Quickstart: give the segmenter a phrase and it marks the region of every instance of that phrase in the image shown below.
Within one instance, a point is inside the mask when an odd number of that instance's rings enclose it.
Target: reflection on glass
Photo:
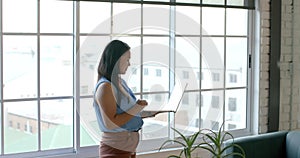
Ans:
[[[247,26],[248,14],[248,10],[242,9],[234,9],[228,8],[226,11],[226,34],[229,35],[247,35],[247,31],[248,25]]]
[[[245,4],[245,0],[227,0],[227,5],[241,6],[244,6]]]
[[[223,0],[202,0],[202,3],[205,4],[210,4],[223,5],[225,4],[225,1]]]
[[[225,94],[225,130],[243,129],[246,128],[246,104],[246,89],[236,89],[232,90],[227,90]]]
[[[161,90],[168,91],[169,87],[169,70],[170,72],[169,63],[169,54],[168,37],[144,37],[143,52],[143,63],[142,67],[138,67],[137,72],[139,72],[139,69],[142,69],[143,75],[142,74],[143,80],[143,89],[147,89],[151,92],[155,91],[157,90],[152,88],[157,85],[161,86]],[[161,75],[157,75],[157,70],[161,70]]]
[[[41,1],[40,2],[40,9],[40,30],[41,32],[54,33],[72,33],[73,29],[73,1],[67,1],[47,0],[43,0]]]
[[[219,90],[215,90],[217,91],[203,91],[201,94],[203,100],[202,102],[203,104],[201,108],[201,128],[216,129],[217,131],[223,122],[223,91]]]
[[[176,34],[179,35],[200,35],[200,8],[198,7],[179,6],[176,6],[176,27]]]
[[[90,99],[81,99],[80,102],[80,110],[77,109],[77,111],[80,111],[80,146],[82,147],[87,146],[98,145],[100,141],[102,133],[99,128],[98,125],[97,120],[94,109],[93,104],[93,99],[89,98]]]
[[[3,31],[6,32],[37,32],[37,10],[36,5],[37,7],[37,1],[35,0],[25,0],[27,1],[21,0],[2,0],[3,18]]]
[[[111,7],[111,3],[103,2],[87,2],[81,1],[80,4],[80,32],[83,33],[110,33],[110,26],[111,22],[110,19]]]
[[[81,43],[80,50],[80,95],[92,95],[93,93],[94,87],[97,81],[97,70],[99,61],[105,46],[109,43],[110,39],[109,37],[101,36],[82,36],[80,39]]]
[[[142,140],[156,139],[161,138],[167,138],[168,136],[169,127],[168,124],[168,113],[162,113],[157,115],[153,118],[147,118],[142,120],[144,120],[144,124],[142,130]]]
[[[188,93],[186,92],[183,97],[183,99],[182,99],[178,110],[176,114],[175,115],[175,125],[176,129],[187,135],[191,134],[199,130],[199,114],[200,104],[198,96],[199,96],[199,92],[190,92]]]
[[[58,96],[71,96],[73,93],[73,48],[72,37],[54,36],[41,36],[40,59],[41,69],[41,94],[39,94],[43,97]]]
[[[151,110],[155,111],[156,110],[160,110],[164,109],[164,108],[168,102],[169,98],[169,95],[165,93],[163,94],[158,93],[156,94],[145,94],[143,97],[143,99],[147,100],[148,104],[148,106],[144,109],[147,110]],[[159,86],[157,87],[156,88],[162,88]],[[160,89],[158,90],[161,91]],[[148,91],[143,91],[146,92]]]
[[[167,66],[165,65],[160,65],[160,63],[147,63],[143,65],[143,81],[144,79],[143,86],[144,92],[157,92],[168,91],[169,89],[169,70]],[[138,68],[134,71],[137,71],[137,77],[140,73],[140,68]],[[140,83],[140,81],[139,80],[136,84]]]
[[[217,8],[207,7],[203,7],[202,10],[202,33],[205,35],[224,35],[224,29],[225,23],[224,19],[225,9],[223,8]]]
[[[24,152],[37,151],[38,149],[38,135],[39,131],[38,130],[37,103],[34,101],[24,101],[22,102],[11,102],[3,104],[4,108],[4,113],[5,117],[4,124],[4,153],[7,154]]]
[[[200,0],[176,0],[176,2],[181,3],[191,3],[200,4]]]
[[[163,138],[168,137],[168,131],[169,123],[168,125],[169,120],[168,117],[168,113],[161,113],[153,117],[144,119],[144,124],[142,130],[142,139],[145,140],[150,139]],[[162,108],[162,106],[166,104],[168,100],[168,94],[147,94],[149,95],[144,95],[143,98],[144,99],[148,101],[148,107],[151,109],[157,110]]]
[[[45,100],[41,101],[41,119],[40,123],[41,127],[41,146],[42,150],[43,150],[72,147],[73,145],[73,100],[71,99],[63,99],[59,100]]]
[[[134,4],[118,3],[114,3],[113,6],[113,22],[114,24],[112,29],[113,31],[113,33],[123,33],[130,34],[134,33],[135,34],[140,34],[141,32],[141,5],[139,4]],[[130,20],[127,18],[130,17]]]
[[[199,53],[200,38],[190,37],[187,38],[183,37],[176,37],[176,57],[175,55],[176,62],[175,60],[176,65],[175,70],[176,68],[176,72],[175,76],[181,78],[179,79],[183,82],[189,83],[187,89],[199,89],[199,79],[197,78],[197,74],[200,70],[200,51]]]
[[[224,86],[224,38],[219,37],[215,37],[207,38],[209,37],[204,37],[202,41],[203,46],[202,49],[202,64],[201,75],[202,73],[201,87],[202,89],[221,88]],[[217,80],[216,80],[215,76],[219,76]]]
[[[163,35],[169,34],[169,19],[170,15],[169,10],[169,6],[164,6],[152,5],[144,4],[143,11],[143,26],[142,26],[144,30],[143,33],[146,34],[165,34]],[[154,17],[160,17],[158,18],[152,18]]]
[[[240,86],[245,87],[247,83],[247,69],[248,71],[247,62],[247,38],[227,38],[226,55],[226,87],[238,87]]]
[[[32,98],[37,97],[37,60],[36,37],[30,36],[3,36],[3,69],[4,73],[3,74],[4,86],[3,91],[4,99],[21,98]]]
[[[134,37],[131,36],[127,37],[122,37],[116,38],[128,44],[130,47],[131,56],[130,61],[130,66],[127,70],[126,74],[121,77],[127,82],[127,83],[134,93],[140,92],[141,90],[141,48],[141,37]]]

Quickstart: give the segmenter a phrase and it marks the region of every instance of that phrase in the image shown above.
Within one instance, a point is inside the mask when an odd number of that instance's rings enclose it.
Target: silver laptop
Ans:
[[[146,108],[145,106],[144,111],[156,111],[160,113],[163,112],[172,112],[176,113],[179,107],[179,106],[184,94],[184,90],[185,91],[188,84],[186,82],[182,88],[180,81],[179,83],[176,83],[169,99],[167,103],[162,105],[151,105],[151,102]]]

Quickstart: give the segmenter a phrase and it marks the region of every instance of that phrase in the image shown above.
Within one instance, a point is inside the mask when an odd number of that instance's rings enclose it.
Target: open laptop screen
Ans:
[[[185,85],[183,87],[179,81],[178,83],[176,83],[171,94],[167,103],[166,104],[158,105],[154,105],[150,103],[147,107],[144,108],[144,111],[153,111],[170,112],[177,112],[177,111],[179,107],[181,99],[182,100],[184,93],[185,90],[187,86],[187,83],[183,84]]]

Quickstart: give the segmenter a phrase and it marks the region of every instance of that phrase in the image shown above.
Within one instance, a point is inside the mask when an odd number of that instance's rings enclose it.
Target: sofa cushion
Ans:
[[[300,131],[291,131],[287,134],[286,139],[286,146],[287,158],[300,158]]]

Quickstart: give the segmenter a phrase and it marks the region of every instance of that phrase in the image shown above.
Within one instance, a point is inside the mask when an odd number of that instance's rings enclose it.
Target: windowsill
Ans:
[[[27,158],[31,157],[44,158],[72,158],[76,157],[81,158],[98,158],[98,145],[94,145],[96,146],[81,147],[79,151],[77,152],[71,152],[73,151],[71,148],[67,149],[61,149],[49,151],[43,151],[38,153],[34,152],[30,153],[15,154],[3,156],[0,158],[7,158],[22,157]],[[140,148],[148,148],[152,145],[152,149],[154,144],[163,144],[156,141],[150,143],[146,143],[142,141],[139,144],[137,156],[139,158],[152,158],[163,157],[167,157],[171,155],[177,155],[180,153],[181,147],[179,147],[173,146],[168,148],[164,148],[160,150],[154,149],[147,151],[145,149],[143,150]],[[237,138],[242,136],[251,135],[252,135],[249,131],[243,130],[241,131],[237,131],[234,133],[234,137]],[[198,156],[198,155],[202,157],[208,153],[202,152],[204,151],[200,149],[195,151],[194,151],[193,155]]]

